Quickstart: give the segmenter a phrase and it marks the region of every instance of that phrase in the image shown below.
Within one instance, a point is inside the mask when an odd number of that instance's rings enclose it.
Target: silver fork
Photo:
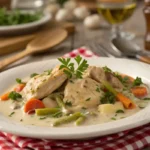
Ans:
[[[105,57],[115,57],[115,56],[109,53],[106,49],[106,48],[103,47],[102,44],[101,44],[97,42],[87,42],[87,44],[86,44],[89,48],[89,49],[98,55]]]

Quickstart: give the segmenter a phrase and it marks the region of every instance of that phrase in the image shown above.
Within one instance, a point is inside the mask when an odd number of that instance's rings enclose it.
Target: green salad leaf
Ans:
[[[22,12],[18,10],[14,10],[9,12],[4,8],[0,8],[0,26],[13,25],[24,24],[36,21],[38,20],[42,17],[42,13],[40,12],[36,12],[32,14],[27,12],[25,13]]]

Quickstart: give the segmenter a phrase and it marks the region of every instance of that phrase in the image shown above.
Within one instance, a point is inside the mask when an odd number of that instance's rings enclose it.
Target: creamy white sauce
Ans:
[[[7,100],[9,101],[0,101],[0,112],[10,119],[21,123],[22,124],[27,125],[44,126],[51,126],[52,122],[58,119],[56,118],[52,118],[48,117],[45,119],[40,120],[40,118],[44,118],[41,116],[36,116],[34,113],[33,115],[25,114],[22,109],[19,109],[13,110],[9,107],[11,106],[13,102],[12,100]],[[102,114],[98,113],[97,114],[95,117],[94,115],[88,116],[88,117],[82,125],[84,126],[86,125],[99,124],[107,122],[114,121],[116,121],[111,118],[121,119],[125,117],[131,116],[132,115],[141,110],[138,108],[130,110],[125,110],[125,113],[118,113],[116,116],[116,113],[107,115],[106,114]],[[72,121],[72,123],[62,125],[60,126],[67,127],[75,126],[75,125]],[[10,117],[9,115],[13,112],[16,112]]]
[[[22,109],[20,109],[12,110],[11,106],[13,102],[13,100],[8,100],[6,101],[0,101],[0,113],[1,113],[5,116],[12,120],[19,122],[21,123],[19,124],[27,125],[44,126],[50,127],[51,126],[53,122],[57,120],[57,118],[47,117],[44,119],[40,119],[44,117],[45,116],[38,116],[35,114],[31,115],[24,113]],[[116,120],[124,118],[132,115],[136,113],[141,110],[139,107],[134,108],[136,109],[125,109],[125,113],[122,113],[102,114],[97,111],[97,108],[95,108],[94,113],[95,111],[97,115],[89,115],[85,121],[81,126],[85,126],[95,124],[99,124],[108,122],[112,121],[116,121],[112,119],[114,119],[115,117]],[[74,122],[72,122],[70,123],[61,125],[61,126],[66,127],[70,127],[75,126]],[[140,102],[147,103],[148,106],[149,101],[144,101],[140,100],[142,101]],[[10,115],[13,111],[14,113],[11,117]],[[150,91],[148,95],[147,97],[150,97]],[[76,89],[78,89],[78,85],[77,83]],[[134,101],[137,103],[139,103],[139,101]],[[10,91],[12,90],[8,90],[5,92]],[[12,87],[11,89],[13,89]],[[86,99],[85,97],[84,99]]]

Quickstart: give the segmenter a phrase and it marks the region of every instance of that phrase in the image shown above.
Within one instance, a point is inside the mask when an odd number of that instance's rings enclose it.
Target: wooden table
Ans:
[[[108,36],[110,31],[110,28],[106,28],[102,27],[97,30],[90,30],[85,28],[81,22],[75,22],[76,28],[76,32],[72,35],[69,36],[66,41],[65,41],[61,44],[53,49],[53,52],[50,50],[43,54],[38,54],[31,56],[29,56],[13,64],[13,66],[15,66],[19,65],[33,62],[46,60],[59,57],[67,53],[76,48],[78,48],[87,44],[87,41],[94,41],[98,39],[100,40],[103,39],[103,36]],[[142,1],[138,6],[133,16],[126,22],[123,25],[124,30],[127,31],[135,33],[137,35],[135,39],[134,37],[134,41],[142,47],[143,47],[143,43],[145,30],[145,22],[142,10],[144,5],[143,5]],[[5,56],[1,56],[0,59],[1,60],[11,55],[15,55],[15,53]]]

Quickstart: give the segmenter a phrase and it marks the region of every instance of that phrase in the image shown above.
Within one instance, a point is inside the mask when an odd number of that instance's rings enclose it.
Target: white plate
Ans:
[[[55,139],[76,139],[91,138],[108,134],[115,133],[126,130],[143,125],[149,122],[150,122],[150,105],[144,109],[137,113],[129,117],[119,120],[107,123],[100,124],[96,125],[85,126],[75,127],[68,127],[70,128],[64,127],[38,127],[30,125],[22,125],[7,118],[0,113],[0,131],[4,131],[18,135],[28,137],[40,138]],[[112,70],[121,72],[132,76],[135,77],[137,76],[142,77],[143,81],[149,84],[150,84],[150,65],[134,61],[124,59],[106,58],[96,58],[94,59],[88,59],[89,64],[92,65],[103,66],[107,65],[108,67],[112,68]],[[51,61],[46,61],[29,64],[17,67],[1,73],[0,76],[0,94],[2,94],[9,86],[14,84],[14,79],[15,81],[16,77],[23,78],[28,76],[34,72],[39,72],[39,73],[43,71],[54,67],[59,62],[56,60],[49,60]]]
[[[41,19],[38,20],[30,23],[16,25],[4,26],[0,26],[0,35],[15,35],[26,34],[32,32],[36,30],[41,26],[45,24],[50,20],[52,19],[52,17],[48,12],[44,12],[43,14],[43,18],[42,16]],[[28,13],[34,13],[30,11],[29,11]]]

